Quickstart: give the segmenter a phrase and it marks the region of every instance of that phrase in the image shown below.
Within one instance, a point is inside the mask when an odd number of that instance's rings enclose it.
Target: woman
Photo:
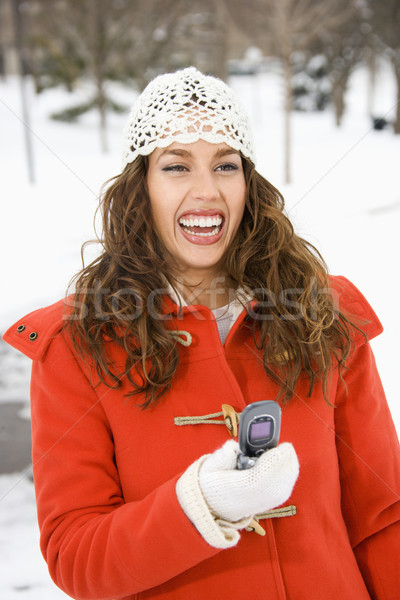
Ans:
[[[103,253],[77,276],[75,293],[65,300],[27,316],[6,332],[5,339],[33,358],[32,387],[33,464],[43,553],[54,581],[73,598],[156,598],[280,599],[399,598],[400,516],[400,466],[399,445],[368,341],[382,331],[379,321],[361,293],[343,277],[329,277],[321,257],[292,231],[279,192],[256,172],[248,122],[232,91],[222,82],[191,68],[155,78],[140,96],[131,113],[126,133],[123,172],[111,181],[102,198]],[[249,403],[266,399],[279,401],[282,409],[281,444],[263,454],[251,469],[237,470],[236,416]]]

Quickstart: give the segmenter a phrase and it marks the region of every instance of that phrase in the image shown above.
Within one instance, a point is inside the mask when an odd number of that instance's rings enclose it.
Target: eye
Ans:
[[[168,165],[162,168],[162,171],[167,172],[183,172],[187,170],[187,166],[186,168],[185,166],[180,164],[175,164],[177,165]]]
[[[239,168],[236,164],[232,163],[223,163],[216,168],[217,171],[229,172],[230,171],[237,171]]]

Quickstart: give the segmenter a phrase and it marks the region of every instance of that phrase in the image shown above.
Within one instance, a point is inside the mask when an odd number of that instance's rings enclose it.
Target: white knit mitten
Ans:
[[[234,440],[230,440],[212,454],[203,456],[188,467],[177,482],[176,491],[178,500],[186,515],[206,541],[211,545],[218,548],[228,548],[236,545],[240,537],[238,530],[245,528],[250,522],[254,515],[265,512],[285,502],[290,496],[299,472],[298,459],[291,443],[284,443],[264,453],[257,461],[255,466],[245,470],[236,469],[239,446]]]
[[[228,521],[235,522],[247,517],[265,512],[280,505],[290,497],[299,472],[298,460],[292,444],[284,443],[263,453],[252,468],[241,470],[236,469],[237,456],[239,448],[237,442],[230,440],[221,448],[206,458],[199,471],[199,483],[204,497],[213,514],[218,517]]]

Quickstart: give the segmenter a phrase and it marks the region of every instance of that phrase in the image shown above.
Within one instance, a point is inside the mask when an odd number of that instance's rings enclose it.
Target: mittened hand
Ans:
[[[199,470],[199,484],[203,495],[211,511],[215,516],[231,522],[239,521],[244,518],[263,513],[282,504],[290,497],[299,473],[299,465],[296,453],[291,443],[283,443],[263,453],[252,468],[241,470],[236,469],[239,447],[236,441],[230,440],[219,449],[205,459]]]

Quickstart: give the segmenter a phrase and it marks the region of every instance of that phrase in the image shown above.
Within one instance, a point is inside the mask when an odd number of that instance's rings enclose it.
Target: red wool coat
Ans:
[[[176,498],[175,485],[181,473],[198,457],[221,446],[230,436],[224,424],[175,425],[175,417],[205,415],[219,412],[223,403],[231,404],[239,413],[248,402],[276,398],[277,386],[265,375],[245,311],[238,319],[222,346],[212,313],[205,306],[185,307],[183,318],[166,321],[167,327],[189,331],[193,340],[187,348],[179,344],[180,364],[170,392],[158,406],[143,411],[123,396],[128,386],[115,390],[102,385],[88,363],[75,352],[63,324],[63,302],[24,316],[3,338],[33,359],[32,390],[33,463],[41,538],[41,548],[55,583],[76,599],[103,599],[130,598],[252,600],[400,599],[400,447],[370,349],[363,336],[355,334],[355,347],[345,372],[345,387],[335,372],[330,383],[330,406],[324,401],[319,385],[308,399],[306,381],[299,382],[293,400],[283,406],[281,441],[291,441],[300,461],[300,476],[287,505],[296,506],[296,514],[261,520],[266,536],[243,530],[237,547],[220,551],[207,544],[184,514]],[[344,278],[334,278],[331,283],[339,292],[340,307],[369,321],[364,327],[369,339],[382,332],[380,323],[361,293]],[[110,356],[119,363],[124,360],[121,350],[109,344]],[[172,316],[177,306],[169,303]]]

